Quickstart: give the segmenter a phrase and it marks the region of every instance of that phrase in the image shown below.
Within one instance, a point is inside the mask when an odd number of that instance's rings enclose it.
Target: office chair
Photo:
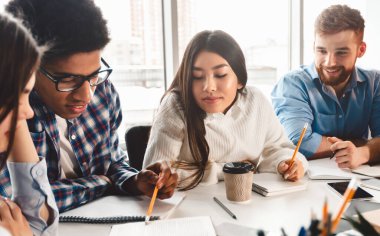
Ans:
[[[151,126],[134,126],[127,130],[125,134],[125,138],[127,153],[128,153],[130,166],[138,170],[141,170],[142,168],[143,161],[149,137]]]

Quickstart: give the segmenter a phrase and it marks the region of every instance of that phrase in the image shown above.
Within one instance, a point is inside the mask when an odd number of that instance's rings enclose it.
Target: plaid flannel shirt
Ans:
[[[137,171],[126,163],[126,154],[119,148],[117,131],[122,119],[119,96],[111,82],[108,80],[96,88],[94,95],[86,111],[77,118],[71,120],[67,120],[68,128],[68,134],[71,145],[77,159],[81,172],[78,178],[74,179],[61,179],[60,151],[59,146],[60,140],[59,133],[54,112],[44,105],[35,91],[31,92],[30,101],[31,105],[35,113],[34,117],[28,121],[30,133],[39,155],[46,157],[48,172],[48,177],[60,212],[62,212],[103,196],[107,190],[115,189],[117,193],[126,194],[122,187],[123,183],[129,178],[135,175]],[[5,167],[0,173],[0,194],[7,197],[11,197],[11,185],[8,171]],[[98,176],[105,175],[114,183],[114,187]]]

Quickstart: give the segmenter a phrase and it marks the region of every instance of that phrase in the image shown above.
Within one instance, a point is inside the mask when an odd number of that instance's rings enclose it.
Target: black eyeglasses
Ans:
[[[54,82],[56,86],[56,90],[62,92],[68,92],[73,91],[81,87],[84,82],[87,81],[89,82],[90,86],[94,87],[106,81],[112,71],[112,69],[102,57],[101,61],[106,68],[103,69],[101,68],[90,75],[86,76],[79,75],[67,74],[66,73],[57,75],[53,75],[41,66],[38,70],[49,79]]]

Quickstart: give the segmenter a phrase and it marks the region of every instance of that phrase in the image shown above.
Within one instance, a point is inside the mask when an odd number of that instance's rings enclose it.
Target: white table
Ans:
[[[327,187],[326,181],[309,181],[307,190],[301,191],[279,196],[268,197],[264,197],[253,192],[251,201],[246,204],[238,204],[229,202],[226,198],[225,191],[224,182],[209,186],[199,186],[192,190],[188,191],[185,198],[169,218],[175,218],[193,216],[199,216],[210,215],[215,226],[225,222],[230,222],[255,228],[279,232],[282,226],[289,235],[296,235],[302,225],[308,227],[310,222],[311,214],[312,209],[319,218],[322,213],[322,206],[326,197],[328,200],[330,210],[335,212],[340,202],[341,198]],[[81,224],[63,223],[59,225],[60,235],[81,236],[108,236],[111,226],[109,225],[97,225]],[[214,202],[213,197],[215,196],[220,200],[237,216],[237,220],[232,219],[221,207]],[[99,211],[107,211],[107,209],[99,209]]]
[[[172,216],[173,217],[195,216],[205,214],[210,215],[215,226],[227,221],[259,229],[279,231],[282,226],[290,235],[297,235],[301,225],[308,226],[310,222],[311,208],[319,215],[321,215],[321,211],[326,195],[331,206],[337,206],[340,200],[340,198],[329,190],[325,182],[309,182],[307,190],[301,191],[279,196],[268,197],[264,197],[256,193],[252,192],[252,200],[247,204],[242,204],[230,203],[226,198],[225,190],[223,182],[216,185],[196,188],[189,193],[187,198],[182,203]],[[237,216],[237,220],[232,219],[224,210],[213,201],[212,196],[216,196],[220,200]]]
[[[273,197],[264,197],[252,191],[252,198],[249,203],[241,204],[229,202],[226,198],[225,192],[224,181],[215,185],[203,186],[199,186],[187,192],[185,198],[168,218],[174,218],[194,216],[203,216],[207,215],[211,216],[212,221],[215,227],[224,222],[229,222],[258,229],[279,233],[282,226],[289,235],[297,235],[301,226],[309,227],[312,209],[319,219],[322,214],[322,208],[325,198],[327,198],[331,212],[336,212],[341,202],[341,197],[335,193],[327,186],[326,182],[334,182],[333,180],[327,181],[321,181],[314,180],[308,182],[308,186],[306,190]],[[73,224],[75,223],[62,223],[58,226],[60,235],[81,236],[108,236],[112,225]],[[115,204],[115,207],[123,208],[123,196],[118,196],[119,201],[107,202],[108,207],[97,209],[105,215],[110,215],[109,208],[109,204]],[[213,200],[214,196],[224,203],[237,217],[237,220],[233,219],[218,205]],[[376,196],[374,200],[380,202],[380,192],[366,188],[366,190]],[[340,228],[347,229],[348,223],[342,220]]]

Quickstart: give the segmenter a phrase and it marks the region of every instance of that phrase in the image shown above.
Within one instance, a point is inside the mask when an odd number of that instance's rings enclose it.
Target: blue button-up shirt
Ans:
[[[293,143],[297,143],[303,127],[306,122],[310,125],[305,135],[299,151],[307,157],[312,156],[316,151],[320,145],[323,136],[334,136],[344,140],[359,139],[368,139],[370,129],[372,137],[380,136],[380,71],[372,70],[366,70],[356,67],[353,71],[351,78],[344,91],[343,95],[338,99],[333,88],[321,82],[314,63],[308,66],[303,66],[299,69],[291,72],[285,75],[274,88],[272,92],[272,102],[275,112]]]
[[[26,218],[35,236],[54,236],[58,235],[58,211],[53,194],[47,176],[47,168],[45,159],[41,158],[39,162],[35,163],[7,162],[7,166],[12,184],[12,188],[13,194],[12,199],[21,209],[23,214]],[[41,207],[46,202],[50,212],[50,218],[53,219],[49,225],[41,218],[40,213]]]

